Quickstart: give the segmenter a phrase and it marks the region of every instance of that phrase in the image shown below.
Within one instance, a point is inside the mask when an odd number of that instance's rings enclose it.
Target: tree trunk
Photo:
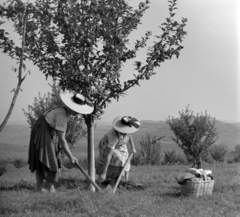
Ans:
[[[194,159],[194,164],[192,166],[193,168],[196,164],[197,169],[201,169],[202,167],[202,163],[201,156],[199,156]]]
[[[18,83],[16,89],[15,91],[14,89],[14,95],[9,109],[7,114],[5,118],[0,126],[0,133],[3,130],[12,113],[14,106],[16,102],[17,97],[19,93],[20,88],[22,83],[25,78],[26,75],[22,78],[23,59],[23,57],[25,44],[25,40],[26,26],[26,20],[27,22],[26,16],[24,20],[24,25],[22,39],[22,47],[20,59],[18,75]]]
[[[95,154],[94,137],[94,122],[93,117],[90,113],[89,115],[86,115],[86,120],[88,131],[88,170],[89,176],[93,179],[91,180],[95,181]],[[90,190],[93,192],[95,192],[95,188],[91,183],[90,185]]]
[[[16,90],[15,89],[14,94],[10,107],[6,116],[0,127],[0,132],[3,130],[6,124],[10,117],[14,107],[17,97],[18,96],[21,84],[21,83],[18,82]]]
[[[202,167],[202,163],[201,156],[199,156],[198,163],[198,169],[201,169]]]

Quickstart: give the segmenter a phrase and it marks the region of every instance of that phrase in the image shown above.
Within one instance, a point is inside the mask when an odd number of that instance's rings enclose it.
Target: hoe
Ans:
[[[124,173],[124,171],[127,165],[130,161],[133,155],[133,153],[131,153],[128,158],[115,184],[113,187],[109,184],[106,188],[107,189],[102,190],[97,183],[92,180],[92,179],[88,174],[79,164],[75,163],[75,164],[78,168],[86,177],[96,189],[98,192],[102,192],[107,193],[113,195],[115,194],[116,190],[121,179]]]

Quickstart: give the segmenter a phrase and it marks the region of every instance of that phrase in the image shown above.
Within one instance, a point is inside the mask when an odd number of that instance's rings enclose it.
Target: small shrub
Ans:
[[[172,164],[176,163],[176,157],[177,157],[175,149],[171,150],[171,151],[169,150],[165,151],[164,154],[164,159],[163,163],[166,164]]]
[[[137,154],[134,154],[131,160],[131,165],[137,166],[141,165],[142,161],[141,154],[139,153],[135,153]]]
[[[6,168],[9,163],[10,163],[10,160],[8,159],[1,159],[0,162],[0,176],[7,172]]]
[[[234,155],[233,161],[236,163],[240,162],[240,155]]]
[[[25,167],[28,163],[26,159],[14,159],[11,163],[17,168],[19,169],[20,168]]]
[[[218,162],[223,162],[225,159],[226,155],[228,152],[228,147],[227,149],[226,145],[222,144],[218,145],[213,145],[210,149],[210,153],[213,159]]]
[[[156,136],[155,135],[152,139],[149,133],[146,133],[146,136],[141,138],[143,139],[140,141],[141,153],[142,164],[153,165],[158,165],[160,164],[161,156],[161,145],[160,140],[165,137],[156,138]]]
[[[187,162],[186,158],[184,154],[177,154],[176,157],[176,163],[181,164],[186,164]]]
[[[214,162],[214,161],[210,153],[209,149],[207,149],[203,152],[202,152],[200,156],[201,156],[201,160],[204,162],[211,164]]]
[[[240,154],[240,144],[239,144],[235,146],[235,152],[239,154]]]
[[[14,167],[19,169],[20,168],[25,167],[27,165],[27,161],[26,159],[22,159],[18,158],[20,159],[13,159],[15,160],[9,159],[1,159],[0,162],[0,176],[7,172],[7,165],[11,164],[15,166]]]

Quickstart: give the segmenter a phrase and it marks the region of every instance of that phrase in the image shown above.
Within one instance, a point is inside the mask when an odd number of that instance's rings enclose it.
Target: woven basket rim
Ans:
[[[185,180],[185,182],[198,183],[203,183],[214,182],[214,180],[201,180],[197,181],[193,180]]]

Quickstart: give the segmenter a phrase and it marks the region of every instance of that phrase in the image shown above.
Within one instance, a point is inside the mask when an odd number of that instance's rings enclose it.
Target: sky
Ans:
[[[210,116],[219,120],[230,122],[240,122],[240,63],[239,59],[240,45],[240,26],[239,22],[240,18],[240,2],[236,0],[178,0],[175,18],[180,21],[182,16],[188,19],[187,25],[185,29],[188,33],[183,43],[184,48],[181,52],[179,59],[173,58],[163,63],[160,67],[155,70],[157,74],[151,77],[150,80],[142,80],[139,86],[129,89],[126,96],[120,98],[118,102],[114,100],[105,110],[105,114],[101,116],[101,121],[106,122],[111,122],[116,116],[123,115],[129,115],[135,117],[139,120],[145,120],[164,121],[169,117],[179,117],[179,111],[183,110],[188,106],[195,114],[207,111]],[[48,83],[53,83],[51,79],[46,80],[44,75],[37,68],[30,63],[26,63],[27,67],[31,71],[31,75],[26,77],[25,81],[22,84],[22,92],[18,95],[16,103],[8,123],[15,123],[23,120],[27,122],[22,110],[23,109],[27,110],[28,105],[32,105],[34,101],[34,97],[38,97],[39,93],[43,94],[52,91]],[[12,67],[16,66],[16,62],[4,54],[0,52],[0,112],[0,123],[4,120],[10,106],[14,92],[10,92],[17,84],[17,74],[12,71]],[[144,35],[145,31],[152,31],[153,36],[162,32],[159,26],[163,23],[168,15],[168,4],[167,0],[151,0],[150,8],[146,12],[142,20],[142,25],[135,31],[131,34],[129,47],[132,47],[134,41]],[[133,61],[125,64],[121,73],[121,82],[133,78],[134,68]],[[137,56],[135,60],[140,60],[144,61],[146,56],[146,50],[142,50]],[[141,0],[130,0],[128,3],[135,7]],[[12,36],[15,41],[20,43],[19,37],[13,32]],[[10,32],[12,28],[12,23],[6,23],[5,26]],[[0,0],[1,4],[6,0]]]

